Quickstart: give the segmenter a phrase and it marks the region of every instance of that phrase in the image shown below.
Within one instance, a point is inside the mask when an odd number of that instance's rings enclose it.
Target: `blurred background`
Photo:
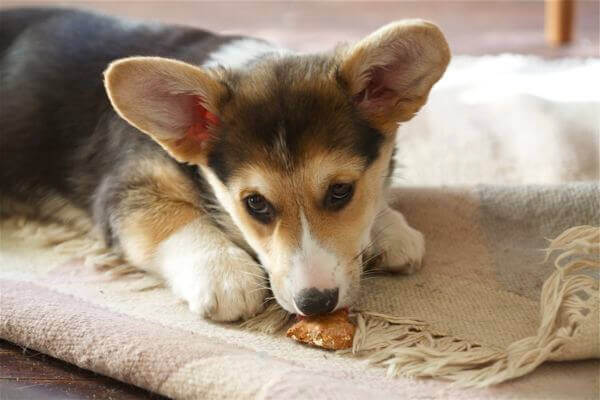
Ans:
[[[395,184],[417,186],[492,184],[552,184],[576,180],[600,179],[600,61],[599,0],[516,0],[308,1],[62,1],[0,0],[1,7],[44,6],[77,7],[123,17],[192,26],[216,32],[254,36],[300,52],[327,51],[340,42],[354,43],[389,22],[405,18],[423,18],[437,23],[446,36],[454,57],[444,76],[431,92],[428,102],[412,120],[400,126],[398,138],[398,164],[405,167],[398,172]]]
[[[535,54],[549,57],[572,56],[597,56],[599,51],[599,17],[600,9],[598,0],[573,0],[572,40],[568,45],[559,47],[550,46],[545,38],[544,29],[546,10],[544,0],[526,1],[429,1],[425,0],[380,2],[374,1],[297,1],[289,2],[223,1],[64,1],[46,0],[42,1],[0,1],[1,7],[53,5],[74,6],[101,11],[110,14],[130,17],[150,19],[173,23],[191,25],[219,32],[238,33],[260,37],[299,51],[309,51],[327,49],[339,42],[357,40],[385,23],[401,18],[424,18],[436,22],[446,34],[454,53],[476,55],[505,53]],[[548,0],[548,3],[561,3],[554,0]]]
[[[326,50],[341,42],[354,42],[390,21],[406,18],[423,18],[437,23],[446,35],[454,56],[446,75],[434,88],[427,104],[416,118],[400,127],[398,158],[402,166],[397,183],[418,186],[493,184],[556,184],[579,180],[600,180],[599,142],[600,138],[600,39],[599,25],[600,4],[598,0],[475,1],[416,1],[360,2],[297,1],[291,2],[222,1],[20,1],[0,0],[0,8],[31,6],[67,6],[89,9],[113,15],[194,26],[216,32],[242,34],[261,38],[301,52]],[[22,399],[54,398],[87,399],[97,398],[142,399],[159,397],[46,357],[0,341],[0,385],[15,381],[15,391],[7,398]]]

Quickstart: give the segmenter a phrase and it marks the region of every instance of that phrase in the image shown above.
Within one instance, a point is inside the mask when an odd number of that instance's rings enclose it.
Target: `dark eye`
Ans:
[[[246,206],[247,211],[255,218],[261,222],[266,224],[271,222],[275,216],[275,211],[273,207],[263,196],[258,194],[254,194],[249,196],[244,199]]]
[[[325,207],[334,210],[338,210],[344,207],[351,199],[353,195],[354,189],[354,185],[349,183],[337,183],[330,185],[325,200]]]

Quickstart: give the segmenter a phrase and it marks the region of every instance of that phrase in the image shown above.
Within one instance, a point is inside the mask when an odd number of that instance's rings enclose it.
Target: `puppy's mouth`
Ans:
[[[315,304],[315,299],[310,299],[300,300],[300,306],[297,302],[297,297],[280,295],[273,289],[272,285],[269,285],[272,294],[272,298],[285,310],[289,313],[304,317],[327,314],[337,311],[337,310],[342,307],[336,296],[335,300],[331,300],[327,305]],[[336,290],[335,292],[337,296],[338,291]],[[307,291],[316,291],[315,289]],[[329,292],[329,290],[325,290],[324,292]],[[330,302],[332,301],[336,302],[333,304]]]
[[[304,317],[316,315],[322,315],[335,312],[341,309],[348,309],[355,303],[360,292],[363,270],[362,260],[367,261],[367,265],[376,267],[381,261],[381,257],[372,257],[368,255],[361,255],[360,259],[355,259],[352,271],[348,276],[342,277],[340,281],[332,282],[333,288],[319,286],[309,287],[293,290],[291,285],[293,281],[289,278],[280,278],[276,271],[269,272],[265,264],[261,262],[267,278],[265,288],[268,289],[267,300],[277,302],[279,306],[289,313]],[[302,298],[303,291],[306,296],[309,298]],[[332,298],[335,291],[335,299]]]

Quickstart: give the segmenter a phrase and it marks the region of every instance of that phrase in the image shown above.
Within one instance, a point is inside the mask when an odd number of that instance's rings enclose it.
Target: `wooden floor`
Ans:
[[[300,51],[312,51],[326,49],[341,41],[354,41],[380,26],[394,19],[421,17],[437,22],[446,34],[454,53],[478,55],[511,52],[552,57],[575,56],[579,57],[600,56],[598,17],[600,11],[598,1],[577,1],[574,40],[570,45],[558,48],[549,48],[544,41],[543,23],[544,13],[542,1],[433,1],[348,3],[332,2],[263,3],[245,2],[113,2],[78,2],[74,4],[118,15],[155,19],[167,22],[194,25],[217,31],[242,33],[265,38]],[[72,366],[58,360],[0,341],[0,400],[24,399],[161,399],[161,397]],[[59,2],[3,1],[0,8],[38,4],[50,4]]]
[[[77,400],[90,399],[107,400],[111,399],[130,400],[150,399],[159,400],[165,398],[133,386],[124,384],[114,380],[74,366],[34,351],[23,349],[0,339],[0,400],[54,400],[62,399]]]

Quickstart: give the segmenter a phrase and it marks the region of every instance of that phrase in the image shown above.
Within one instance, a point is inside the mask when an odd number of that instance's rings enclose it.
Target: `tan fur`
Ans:
[[[142,208],[136,207],[136,211],[122,216],[119,226],[119,235],[122,239],[121,246],[127,258],[136,265],[143,265],[147,264],[162,241],[193,220],[206,214],[199,206],[198,198],[194,194],[196,192],[190,181],[174,166],[165,162],[142,162],[136,165],[135,175],[143,176],[151,179],[152,185],[135,190],[129,191],[123,205],[145,203],[150,206]]]
[[[394,143],[388,142],[382,147],[382,156],[363,173],[361,160],[349,154],[321,151],[314,154],[306,153],[304,165],[291,171],[279,171],[262,163],[257,160],[253,167],[243,171],[232,180],[228,190],[222,187],[221,196],[227,196],[233,207],[232,213],[248,241],[263,255],[261,259],[270,274],[271,285],[276,295],[281,292],[290,268],[290,256],[300,246],[300,212],[305,214],[315,239],[333,251],[345,263],[346,273],[353,281],[353,286],[358,288],[360,275],[360,259],[355,257],[363,248],[364,233],[369,231],[373,219],[384,203],[383,184]],[[275,224],[265,226],[248,215],[241,200],[250,193],[260,193],[268,199],[280,213]],[[330,183],[341,182],[356,182],[355,194],[348,206],[339,211],[323,210],[322,201]]]
[[[146,212],[137,212],[125,217],[121,225],[119,234],[123,238],[121,246],[127,259],[135,265],[142,265],[147,264],[162,241],[194,219],[199,217],[203,214],[199,210],[184,203],[166,201],[161,204],[157,204],[158,210],[150,210]]]

